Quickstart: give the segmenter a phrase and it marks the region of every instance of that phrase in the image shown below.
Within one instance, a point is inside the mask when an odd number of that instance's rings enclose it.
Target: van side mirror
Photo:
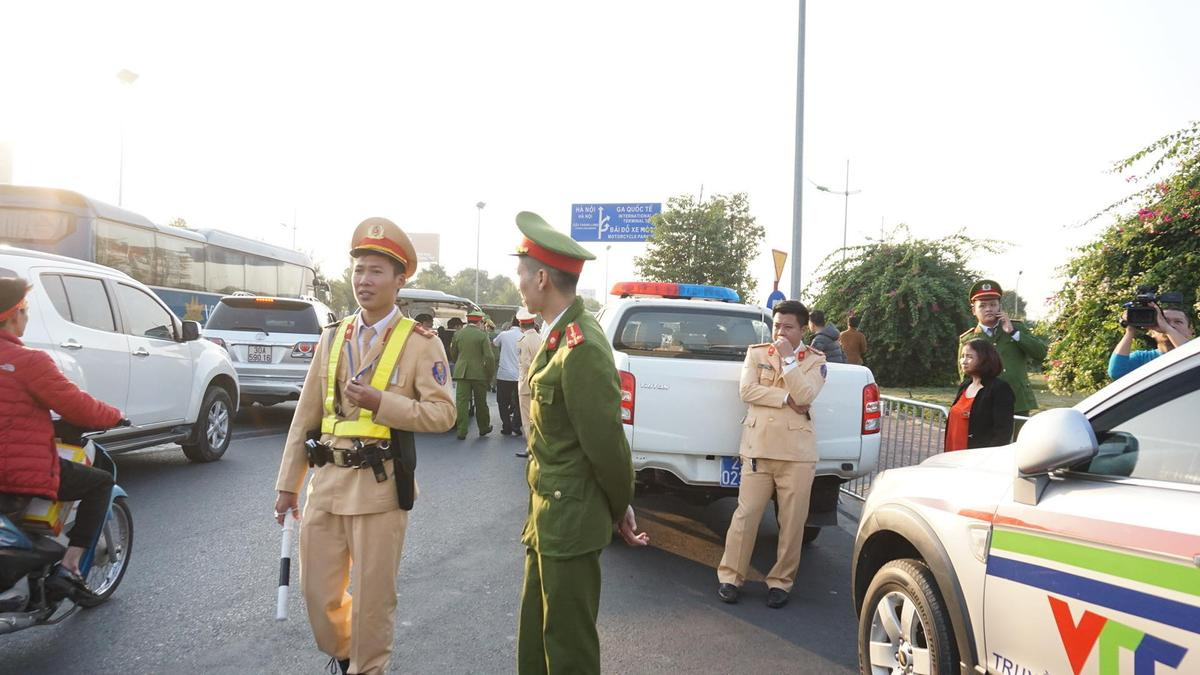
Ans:
[[[198,340],[200,337],[200,326],[199,322],[190,320],[184,320],[182,323],[182,342],[188,342]]]
[[[1074,465],[1094,456],[1098,448],[1098,442],[1090,423],[1082,413],[1073,409],[1055,409],[1040,413],[1030,418],[1020,431],[1016,444],[1015,456],[1018,473],[1014,487],[1014,500],[1031,506],[1036,504],[1049,480],[1048,473]]]

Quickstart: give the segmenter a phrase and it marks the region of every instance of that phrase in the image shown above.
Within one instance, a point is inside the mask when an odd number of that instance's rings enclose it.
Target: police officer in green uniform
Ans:
[[[634,478],[630,451],[622,427],[620,386],[612,355],[601,329],[574,291],[585,260],[595,259],[591,253],[533,213],[521,212],[515,219],[524,238],[517,250],[519,289],[526,308],[543,317],[542,343],[526,376],[532,399],[527,434],[529,454],[527,478],[530,489],[529,513],[521,538],[526,550],[517,650],[517,666],[519,674],[600,673],[599,641],[596,626],[601,584],[600,551],[610,542],[614,523],[623,539],[631,546],[646,546],[649,540],[647,533],[638,533],[632,506]]]
[[[959,336],[959,349],[972,339],[983,339],[993,343],[1001,357],[1004,368],[999,377],[1010,385],[1015,395],[1015,415],[1028,416],[1037,404],[1027,373],[1029,364],[1040,364],[1047,356],[1047,346],[1021,323],[1010,319],[1001,306],[1002,288],[993,280],[983,279],[972,285],[969,292],[971,310],[979,324]],[[960,365],[959,377],[963,376]]]
[[[495,360],[491,341],[480,325],[484,317],[481,312],[473,311],[468,314],[468,324],[456,331],[451,343],[449,358],[454,364],[452,376],[456,384],[456,398],[457,414],[456,431],[458,440],[465,440],[469,424],[470,409],[473,401],[480,437],[491,433],[490,414],[486,398],[489,384],[495,369]]]

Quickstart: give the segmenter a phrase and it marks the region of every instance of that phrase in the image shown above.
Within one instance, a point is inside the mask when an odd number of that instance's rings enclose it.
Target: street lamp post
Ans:
[[[606,253],[605,266],[604,286],[602,292],[604,299],[603,305],[606,305],[609,294],[609,263],[611,256],[611,251],[612,245],[608,244],[605,248]]]
[[[848,199],[851,195],[860,193],[861,190],[849,191],[849,174],[850,160],[848,159],[846,165],[846,178],[845,189],[842,191],[837,191],[813,182],[813,185],[820,191],[834,194],[843,195],[845,200],[844,209],[843,239],[842,256],[843,263],[845,258],[847,243],[848,213]]]
[[[481,217],[482,211],[487,203],[480,201],[476,203],[477,211],[477,241],[475,277],[475,302],[478,306],[479,301],[480,283],[479,277],[480,255],[480,243]]]
[[[123,195],[124,142],[125,110],[128,104],[123,100],[127,97],[123,97],[120,118],[120,148],[119,171],[118,200],[118,206],[122,206]],[[116,75],[117,78],[123,85],[130,86],[140,77],[135,73],[127,69],[122,69]]]
[[[1012,318],[1014,319],[1018,318],[1018,310],[1019,308],[1018,303],[1019,302],[1018,293],[1019,283],[1024,270],[1019,270],[1013,290],[1013,311]]]

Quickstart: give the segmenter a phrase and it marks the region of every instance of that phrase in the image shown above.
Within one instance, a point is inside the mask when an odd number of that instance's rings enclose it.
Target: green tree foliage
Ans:
[[[327,303],[337,316],[343,317],[357,310],[358,305],[355,297],[351,278],[352,274],[352,266],[347,266],[339,279],[326,279],[330,288]]]
[[[1123,329],[1119,325],[1122,303],[1132,299],[1139,284],[1151,284],[1163,291],[1179,291],[1185,298],[1185,311],[1195,301],[1200,281],[1200,121],[1161,138],[1114,166],[1113,173],[1128,173],[1127,182],[1144,186],[1095,215],[1092,220],[1114,211],[1119,214],[1114,223],[1107,227],[1098,239],[1080,248],[1077,256],[1062,268],[1065,284],[1053,300],[1055,315],[1050,333],[1056,337],[1048,353],[1052,369],[1049,382],[1055,392],[1093,391],[1107,383],[1107,360]]]
[[[840,251],[830,255],[822,264],[821,287],[811,308],[824,310],[828,319],[843,330],[851,313],[861,316],[860,330],[868,337],[869,347],[865,360],[882,386],[945,386],[957,381],[957,337],[973,323],[966,297],[971,283],[979,277],[964,262],[982,251],[993,252],[999,248],[995,242],[972,239],[961,233],[937,240],[892,236],[886,241],[848,248],[844,262]]]
[[[452,276],[439,264],[433,264],[423,267],[408,285],[409,287],[440,291],[473,300],[475,296],[475,268],[466,268]],[[511,278],[505,275],[489,276],[486,271],[481,271],[479,277],[479,304],[520,305],[519,291]]]
[[[757,256],[765,231],[750,213],[748,198],[744,192],[731,195],[718,195],[702,202],[687,194],[670,198],[664,211],[652,219],[653,229],[645,255],[635,258],[635,266],[639,275],[646,280],[726,286],[737,291],[745,302],[753,302],[756,283],[749,266]]]

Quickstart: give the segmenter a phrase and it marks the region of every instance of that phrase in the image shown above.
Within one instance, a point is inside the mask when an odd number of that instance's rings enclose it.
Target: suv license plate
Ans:
[[[721,457],[721,464],[720,485],[723,487],[736,487],[740,486],[740,482],[742,462],[740,457]]]
[[[248,345],[248,357],[247,361],[251,363],[272,363],[272,347],[268,346],[252,345]]]

